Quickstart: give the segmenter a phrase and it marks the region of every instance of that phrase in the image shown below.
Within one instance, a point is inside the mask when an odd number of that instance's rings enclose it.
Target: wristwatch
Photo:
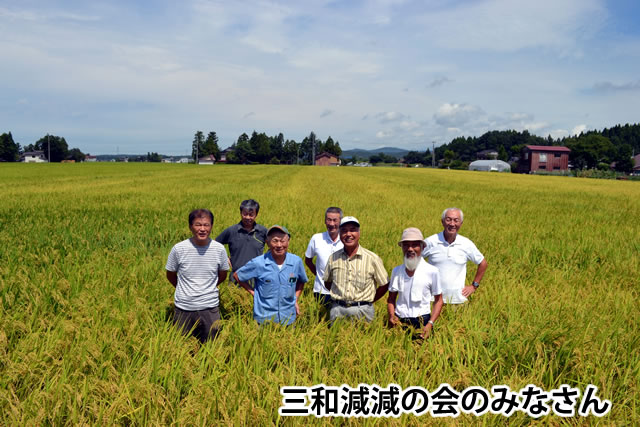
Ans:
[[[472,284],[474,287],[475,288],[477,289],[480,285],[481,284],[475,281],[473,281]]]
[[[435,326],[433,321],[431,320],[429,320],[428,323],[430,323],[432,326],[432,328]]]

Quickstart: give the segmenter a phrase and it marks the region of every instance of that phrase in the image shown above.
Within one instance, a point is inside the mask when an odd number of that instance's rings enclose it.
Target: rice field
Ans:
[[[336,419],[280,417],[281,386],[396,384],[402,387],[421,386],[431,391],[446,382],[459,391],[471,386],[507,385],[516,392],[530,383],[548,391],[566,384],[584,391],[588,383],[598,387],[597,396],[612,401],[611,411],[603,417],[562,418],[552,413],[538,420],[551,425],[591,424],[626,425],[640,424],[640,307],[638,291],[640,264],[640,183],[428,169],[136,164],[2,164],[0,176],[0,425],[66,424],[328,424]],[[441,231],[440,214],[445,207],[457,206],[466,213],[460,234],[472,239],[490,263],[480,289],[465,307],[454,311],[445,306],[434,336],[425,342],[411,341],[411,335],[386,329],[386,299],[376,302],[376,320],[371,324],[339,324],[330,329],[318,322],[319,312],[312,298],[312,275],[301,298],[302,314],[293,328],[255,326],[249,294],[226,283],[221,285],[223,325],[218,339],[201,347],[195,339],[181,336],[171,324],[173,288],[165,278],[164,266],[172,245],[190,236],[187,218],[190,209],[206,207],[215,213],[213,236],[239,220],[238,203],[252,197],[261,203],[258,222],[268,226],[277,223],[287,227],[292,235],[289,251],[302,256],[311,235],[324,230],[323,209],[334,204],[361,221],[361,245],[381,255],[388,272],[403,261],[397,242],[404,228],[415,225],[426,236]],[[518,411],[509,418],[491,414],[434,420],[430,415],[389,418],[337,418],[343,424],[528,424],[535,420]],[[469,264],[468,278],[476,271]]]

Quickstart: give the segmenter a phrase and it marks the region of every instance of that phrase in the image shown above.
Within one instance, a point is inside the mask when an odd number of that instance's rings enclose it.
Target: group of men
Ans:
[[[387,306],[390,327],[407,326],[416,329],[424,339],[430,335],[444,304],[462,304],[479,286],[487,267],[487,260],[470,240],[458,234],[464,218],[460,208],[447,208],[442,214],[443,231],[425,239],[418,228],[405,228],[398,244],[402,250],[404,262],[393,269],[390,279],[379,256],[360,245],[360,221],[352,216],[344,216],[341,208],[331,207],[325,211],[325,232],[313,235],[305,252],[305,264],[314,276],[314,298],[325,309],[331,325],[339,318],[363,319],[370,322],[374,319],[374,303],[388,293]],[[219,328],[219,284],[225,280],[229,270],[233,270],[231,280],[253,296],[253,318],[260,324],[269,321],[291,326],[300,313],[299,298],[308,279],[301,257],[288,252],[291,235],[285,226],[275,225],[268,228],[256,223],[260,205],[254,200],[245,200],[240,204],[241,222],[223,230],[213,241],[209,236],[213,225],[213,214],[207,209],[194,210],[188,217],[192,237],[175,245],[170,252],[166,266],[167,279],[175,288],[175,305],[174,322],[185,332],[191,331],[202,343],[216,336]],[[478,265],[472,284],[465,287],[467,261]],[[229,248],[229,258],[224,247],[225,243]],[[263,254],[265,242],[269,250]]]

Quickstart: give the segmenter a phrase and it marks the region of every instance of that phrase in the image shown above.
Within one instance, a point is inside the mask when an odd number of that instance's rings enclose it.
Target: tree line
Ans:
[[[577,136],[565,137],[555,139],[550,136],[546,138],[530,134],[527,130],[520,132],[514,130],[500,131],[489,131],[479,137],[456,137],[451,142],[435,147],[436,162],[442,167],[466,169],[469,162],[477,160],[477,153],[486,150],[495,150],[498,154],[498,159],[516,164],[525,145],[560,146],[566,146],[571,150],[570,161],[575,169],[609,169],[612,163],[617,171],[629,173],[634,168],[632,155],[640,153],[640,124],[624,124],[600,131],[595,130],[584,132]],[[405,158],[405,163],[421,163],[429,166],[432,160],[430,152],[427,148],[426,152],[414,151],[409,152]]]
[[[79,148],[73,148],[69,149],[68,144],[64,137],[52,135],[45,135],[33,144],[22,146],[18,143],[14,141],[12,134],[9,132],[0,135],[0,161],[13,162],[19,161],[21,155],[26,152],[41,151],[44,153],[44,157],[51,162],[59,162],[63,160],[74,160],[78,162],[85,160],[85,155]],[[49,152],[51,157],[49,160]]]
[[[330,136],[324,141],[317,138],[313,131],[299,143],[294,140],[284,138],[283,132],[273,136],[267,136],[264,132],[260,133],[254,130],[250,136],[245,133],[241,134],[235,142],[225,151],[227,163],[248,164],[256,163],[265,164],[312,164],[314,151],[316,155],[325,152],[338,156],[342,156],[342,150],[338,142]],[[212,155],[219,161],[221,150],[216,132],[209,132],[205,139],[203,131],[197,131],[192,142],[192,160]]]

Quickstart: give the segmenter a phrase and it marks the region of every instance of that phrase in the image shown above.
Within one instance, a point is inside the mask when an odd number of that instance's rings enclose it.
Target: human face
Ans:
[[[253,228],[257,214],[253,209],[250,210],[246,209],[242,209],[241,214],[242,220],[241,220],[243,227],[248,229]]]
[[[423,249],[423,241],[404,241],[401,245],[402,251],[404,255],[404,264],[407,269],[411,271],[415,271],[420,261],[422,249]]]
[[[336,237],[339,231],[340,215],[339,213],[327,213],[325,216],[325,223],[328,233],[332,236]]]
[[[444,229],[445,234],[452,236],[456,236],[462,224],[461,218],[460,216],[460,212],[456,210],[449,210],[446,214],[442,222]]]
[[[267,238],[267,245],[272,254],[273,258],[280,258],[285,256],[288,249],[290,237],[285,233],[274,231]]]
[[[340,227],[340,238],[346,250],[357,248],[359,243],[360,233],[359,227],[355,224],[351,223],[348,223]]]
[[[190,229],[193,235],[193,240],[196,245],[202,246],[207,244],[209,240],[209,236],[213,227],[209,218],[205,216],[206,217],[201,217],[195,218],[193,222],[190,226]]]
[[[415,257],[419,257],[421,256],[423,241],[403,241],[401,247],[402,247],[402,251],[405,257],[411,258]]]

